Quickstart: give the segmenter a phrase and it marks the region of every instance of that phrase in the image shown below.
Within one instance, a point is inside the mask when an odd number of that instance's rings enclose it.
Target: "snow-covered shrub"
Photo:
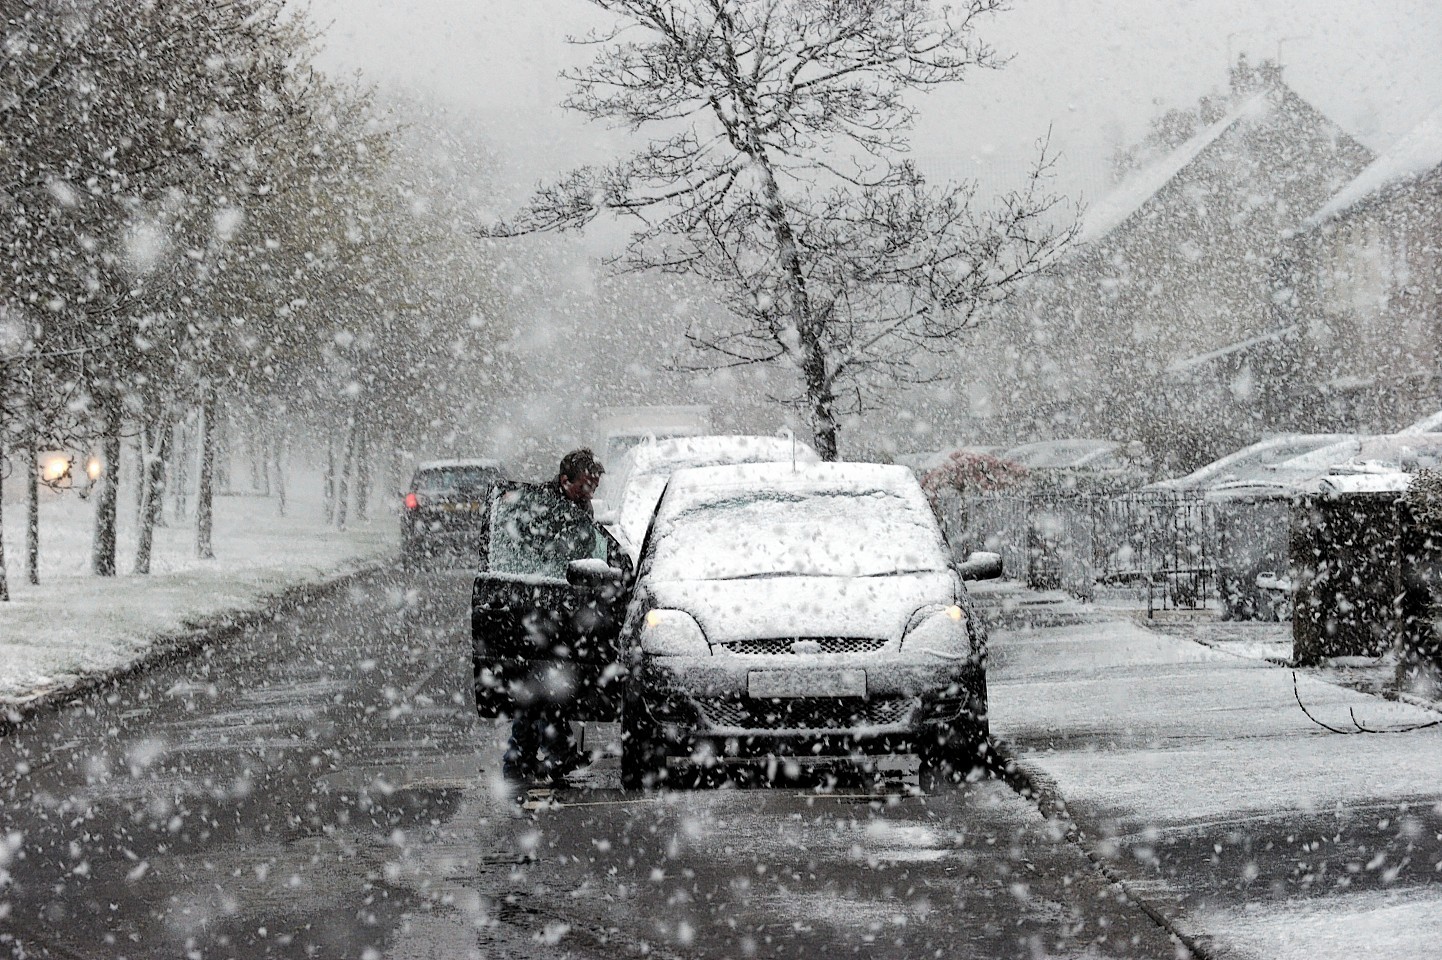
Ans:
[[[1413,518],[1431,534],[1442,532],[1442,471],[1425,469],[1416,473],[1403,499],[1410,511]]]
[[[1019,464],[988,454],[958,450],[952,452],[940,466],[926,472],[921,479],[921,484],[928,497],[934,501],[943,493],[948,492],[966,495],[1003,491],[1024,484],[1028,477],[1028,470]]]

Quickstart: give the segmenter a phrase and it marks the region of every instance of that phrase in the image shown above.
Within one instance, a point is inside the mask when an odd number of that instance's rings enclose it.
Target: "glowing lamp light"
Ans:
[[[103,466],[101,460],[97,457],[92,457],[87,461],[86,468],[87,475],[92,482],[96,481],[103,472]]]
[[[69,474],[71,467],[71,462],[69,458],[63,455],[54,455],[44,460],[40,465],[40,475],[43,482],[54,484],[60,482]]]
[[[957,622],[961,621],[964,615],[962,608],[958,605],[953,604],[946,607],[945,612],[950,619]]]
[[[415,492],[408,492],[405,497],[404,503],[407,510],[414,510],[418,508],[419,504],[419,498]]]

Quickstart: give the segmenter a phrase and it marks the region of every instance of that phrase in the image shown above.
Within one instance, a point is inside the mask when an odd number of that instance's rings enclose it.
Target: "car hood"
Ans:
[[[956,590],[954,574],[947,571],[856,578],[793,576],[715,581],[658,581],[646,585],[654,606],[684,610],[696,618],[711,643],[725,643],[758,638],[839,636],[889,638],[899,637],[912,613],[922,605],[954,603]]]

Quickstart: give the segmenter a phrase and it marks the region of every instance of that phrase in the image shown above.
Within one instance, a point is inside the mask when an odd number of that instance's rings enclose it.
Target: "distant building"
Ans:
[[[999,416],[1024,425],[1018,437],[1094,436],[1143,441],[1162,475],[1184,471],[1252,441],[1270,428],[1286,398],[1279,379],[1296,344],[1295,319],[1276,306],[1274,266],[1284,232],[1294,230],[1372,162],[1372,154],[1283,83],[1279,68],[1267,62],[1252,70],[1243,61],[1233,70],[1230,96],[1221,115],[1171,152],[1136,171],[1086,213],[1078,246],[1052,274],[1032,284],[985,339],[991,342],[974,375],[988,381],[989,397]]]
[[[1442,408],[1442,357],[1438,354],[1442,329],[1442,106],[1437,110],[1309,216],[1288,243],[1279,288],[1296,327],[1305,332],[1301,354],[1303,377],[1295,384],[1291,404],[1299,428],[1388,433]]]

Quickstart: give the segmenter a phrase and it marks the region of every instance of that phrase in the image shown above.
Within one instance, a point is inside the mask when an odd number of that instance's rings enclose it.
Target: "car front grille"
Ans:
[[[799,643],[813,645],[814,652],[825,654],[856,654],[874,652],[885,646],[887,641],[883,638],[865,637],[797,637],[793,638],[774,638],[752,639],[719,645],[732,654],[750,656],[795,655],[797,652],[793,645]]]
[[[917,701],[909,697],[879,697],[864,700],[855,698],[792,698],[772,700],[760,700],[748,698],[698,698],[696,704],[711,726],[752,730],[838,730],[899,724],[907,720]]]

